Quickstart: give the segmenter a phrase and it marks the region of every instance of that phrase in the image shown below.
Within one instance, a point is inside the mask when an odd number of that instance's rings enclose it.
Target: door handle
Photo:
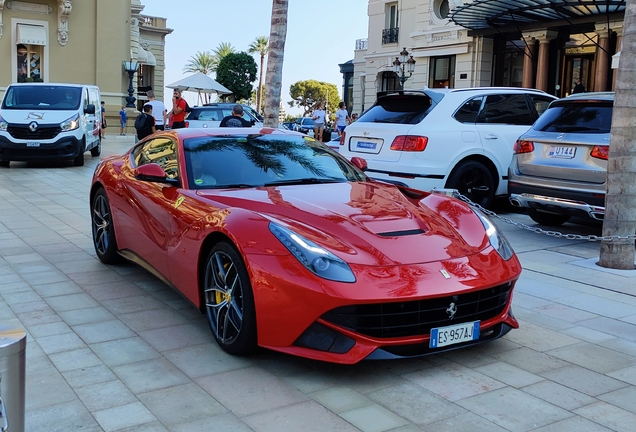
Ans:
[[[498,136],[494,134],[489,134],[485,136],[484,135],[484,139],[489,140],[493,140],[498,139]]]

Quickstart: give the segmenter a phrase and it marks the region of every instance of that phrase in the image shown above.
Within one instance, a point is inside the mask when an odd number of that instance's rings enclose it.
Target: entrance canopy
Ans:
[[[512,27],[530,24],[544,24],[548,21],[565,20],[573,20],[596,15],[612,14],[618,12],[624,12],[626,0],[477,0],[464,4],[452,10],[449,17],[455,23],[466,28],[474,30],[503,27]]]

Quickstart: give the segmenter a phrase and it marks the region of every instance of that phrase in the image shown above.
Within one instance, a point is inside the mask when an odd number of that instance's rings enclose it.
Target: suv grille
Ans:
[[[39,125],[35,132],[32,132],[27,125],[9,125],[7,129],[8,133],[15,139],[32,140],[46,140],[55,138],[61,131],[60,125]]]
[[[509,299],[512,284],[508,283],[502,285],[474,292],[444,297],[405,302],[356,305],[340,307],[323,314],[322,318],[327,321],[367,336],[381,338],[388,338],[426,335],[430,333],[430,329],[459,323],[479,320],[483,321],[493,318],[502,313]],[[453,302],[458,310],[451,321],[447,310]]]

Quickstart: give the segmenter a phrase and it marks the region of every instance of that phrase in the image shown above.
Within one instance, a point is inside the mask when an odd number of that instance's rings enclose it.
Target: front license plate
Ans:
[[[40,143],[38,142],[27,142],[26,145],[28,147],[40,147]]]
[[[559,158],[570,159],[574,157],[576,149],[575,147],[567,146],[551,146],[547,157],[555,158]]]
[[[371,142],[362,141],[358,141],[356,145],[357,149],[375,150],[377,145],[377,143]]]
[[[460,343],[468,341],[477,340],[480,334],[480,321],[475,321],[455,325],[431,329],[429,347],[432,348],[436,348]]]

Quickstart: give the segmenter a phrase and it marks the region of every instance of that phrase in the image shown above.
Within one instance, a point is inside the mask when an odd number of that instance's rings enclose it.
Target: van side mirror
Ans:
[[[95,114],[95,105],[93,104],[88,104],[84,111],[87,114]]]

